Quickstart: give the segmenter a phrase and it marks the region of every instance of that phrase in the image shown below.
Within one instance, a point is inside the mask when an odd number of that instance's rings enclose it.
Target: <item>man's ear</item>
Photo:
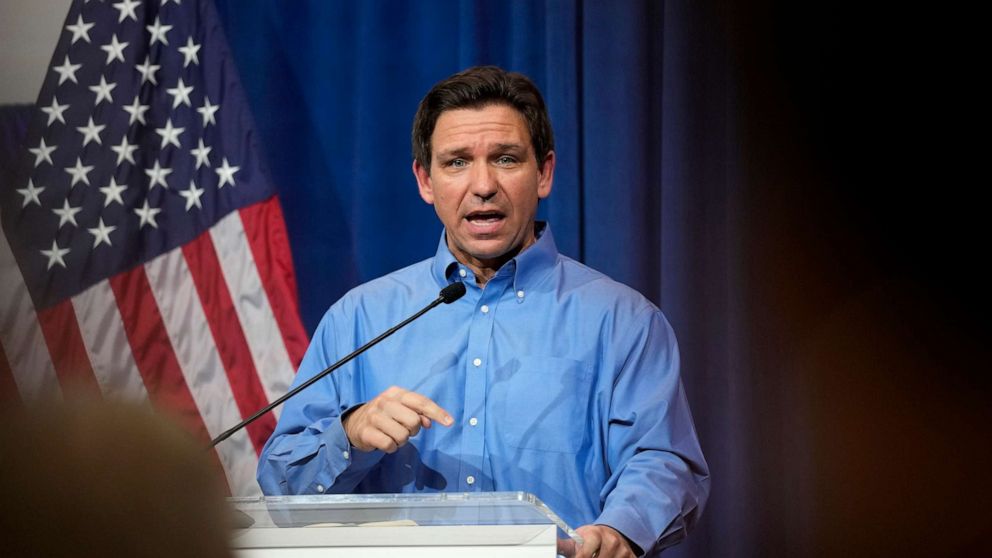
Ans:
[[[541,175],[538,182],[538,195],[539,199],[546,199],[550,194],[552,189],[555,164],[555,155],[554,151],[549,151],[544,161],[541,171]]]
[[[418,160],[413,160],[412,169],[418,184],[419,193],[422,199],[427,203],[433,205],[434,201],[434,197],[431,180],[428,170],[421,165]]]

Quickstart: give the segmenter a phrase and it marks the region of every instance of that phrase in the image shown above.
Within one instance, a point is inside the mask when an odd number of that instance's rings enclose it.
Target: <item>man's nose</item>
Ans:
[[[475,165],[472,171],[470,189],[471,193],[484,200],[492,198],[498,191],[499,187],[497,175],[491,167],[487,164]]]

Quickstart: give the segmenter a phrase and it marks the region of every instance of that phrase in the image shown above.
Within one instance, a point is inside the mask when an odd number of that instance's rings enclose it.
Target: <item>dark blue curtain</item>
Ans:
[[[549,220],[562,251],[636,288],[664,309],[681,338],[685,380],[715,481],[710,508],[696,534],[672,555],[713,556],[752,555],[745,543],[755,536],[744,510],[749,482],[744,475],[749,432],[739,408],[748,378],[741,362],[732,357],[734,320],[741,320],[740,296],[734,295],[736,244],[728,229],[739,216],[737,177],[734,173],[733,88],[718,33],[712,29],[711,13],[689,3],[552,1],[284,2],[221,0],[217,1],[285,208],[297,270],[304,321],[311,332],[327,307],[351,287],[433,254],[441,228],[431,208],[420,201],[411,171],[410,127],[418,101],[435,82],[469,65],[494,64],[529,75],[544,92],[556,134],[557,167],[553,195],[540,207],[540,217]]]
[[[594,3],[571,2],[432,2],[218,2],[268,149],[271,170],[281,187],[298,262],[305,324],[312,329],[325,309],[349,287],[430,255],[441,229],[431,209],[419,199],[410,169],[410,124],[420,98],[436,81],[473,64],[494,64],[530,75],[545,93],[556,133],[558,161],[553,197],[541,208],[541,217],[550,220],[562,251],[639,288],[657,302],[661,293],[658,281],[661,219],[664,5],[656,2]]]

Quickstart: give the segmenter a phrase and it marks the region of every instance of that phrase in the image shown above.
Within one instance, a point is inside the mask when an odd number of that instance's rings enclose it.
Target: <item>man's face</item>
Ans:
[[[456,109],[443,112],[437,120],[431,140],[432,155],[430,173],[415,161],[413,166],[421,197],[434,207],[446,230],[448,247],[456,258],[477,271],[481,268],[495,269],[535,241],[533,224],[539,199],[546,198],[551,192],[555,153],[549,153],[540,170],[524,117],[514,108],[504,105],[491,105],[477,109]]]

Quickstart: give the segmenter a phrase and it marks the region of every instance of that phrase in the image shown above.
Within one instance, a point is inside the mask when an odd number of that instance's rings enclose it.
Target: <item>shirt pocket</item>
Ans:
[[[511,365],[505,369],[505,376],[497,379],[493,394],[496,398],[494,406],[499,412],[499,432],[510,447],[550,452],[575,453],[586,443],[595,427],[589,423],[590,417],[589,404],[591,389],[591,374],[581,361],[550,357],[529,357],[518,360],[519,366],[515,371]]]

